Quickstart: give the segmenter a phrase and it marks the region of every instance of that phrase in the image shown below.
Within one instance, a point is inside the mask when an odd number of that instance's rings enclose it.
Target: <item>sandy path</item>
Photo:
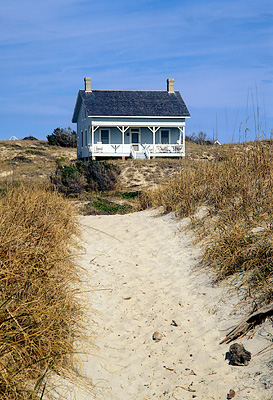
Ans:
[[[81,264],[91,271],[92,277],[88,284],[89,288],[100,288],[104,290],[92,292],[90,301],[93,307],[102,314],[96,318],[100,327],[96,341],[99,357],[89,356],[84,365],[85,370],[103,394],[100,398],[122,400],[175,399],[179,400],[196,399],[226,399],[230,389],[234,389],[236,393],[235,399],[272,399],[272,392],[270,388],[271,370],[268,355],[253,357],[249,366],[239,367],[229,365],[225,357],[229,345],[219,346],[219,342],[225,335],[226,330],[243,316],[234,316],[232,321],[228,318],[235,300],[224,295],[224,287],[212,288],[209,275],[195,269],[200,257],[199,249],[193,246],[190,235],[185,233],[186,220],[177,222],[170,215],[157,217],[153,210],[121,216],[90,216],[80,218],[86,241],[86,253]],[[272,324],[268,324],[252,340],[243,339],[241,343],[253,354],[270,343],[273,336]],[[156,330],[164,336],[160,342],[152,341],[152,335]],[[92,399],[80,391],[75,395],[77,400]]]

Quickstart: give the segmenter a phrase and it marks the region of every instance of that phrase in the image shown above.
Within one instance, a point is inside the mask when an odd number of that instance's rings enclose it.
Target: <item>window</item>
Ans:
[[[81,131],[81,147],[83,147],[83,131]]]
[[[169,144],[169,130],[161,130],[161,144]]]
[[[100,133],[101,133],[101,140],[102,144],[108,144],[110,143],[109,136],[109,130],[107,129],[102,129]]]
[[[85,146],[87,146],[88,142],[87,144],[88,141],[87,130],[85,130]]]

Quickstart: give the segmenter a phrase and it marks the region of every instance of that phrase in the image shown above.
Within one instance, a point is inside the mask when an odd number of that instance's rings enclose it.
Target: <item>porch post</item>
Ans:
[[[117,128],[121,131],[122,135],[122,155],[124,152],[125,137],[125,133],[129,128],[129,126],[125,127],[126,126],[117,126]]]
[[[124,153],[124,140],[125,128],[126,127],[122,126],[122,153]]]
[[[95,131],[100,127],[98,126],[93,126],[93,124],[91,128],[92,136],[92,144],[91,142],[92,148],[92,152],[94,152],[94,135]]]
[[[155,154],[155,136],[156,132],[160,129],[160,126],[156,127],[157,126],[148,126],[148,128],[153,134],[153,151]]]
[[[182,138],[183,128],[178,126],[179,134],[179,145],[182,145]]]

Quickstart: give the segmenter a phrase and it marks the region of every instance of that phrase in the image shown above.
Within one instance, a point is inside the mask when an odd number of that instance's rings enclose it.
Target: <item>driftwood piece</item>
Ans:
[[[247,366],[249,363],[251,359],[251,353],[245,349],[243,345],[241,344],[235,343],[230,346],[229,351],[230,362],[232,365],[236,365],[240,366],[243,365]]]
[[[220,344],[227,343],[228,343],[234,340],[239,337],[244,336],[245,334],[256,326],[261,324],[262,323],[269,317],[273,315],[273,302],[263,307],[251,314],[247,317],[238,325],[229,332],[226,336],[226,338],[221,341]]]

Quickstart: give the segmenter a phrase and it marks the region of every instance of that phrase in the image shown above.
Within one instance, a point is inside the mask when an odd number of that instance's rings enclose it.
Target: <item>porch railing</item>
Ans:
[[[132,144],[131,149],[131,155],[133,159],[136,159],[136,152],[134,147]]]
[[[99,154],[99,153],[107,155],[107,154],[120,155],[120,156],[125,155],[131,155],[132,157],[136,156],[136,152],[135,145],[129,144],[103,144],[99,142],[93,145],[89,145],[89,152],[93,154]],[[152,154],[164,153],[165,154],[170,153],[170,155],[175,152],[175,154],[179,153],[183,154],[183,145],[179,144],[155,144],[157,145],[150,144],[147,144],[139,146],[139,152],[142,152],[148,158],[150,158]]]
[[[146,146],[145,149],[147,159],[150,159],[150,152],[149,147]]]
[[[183,153],[183,146],[179,144],[157,144],[155,145],[149,145],[149,149],[150,153]]]

